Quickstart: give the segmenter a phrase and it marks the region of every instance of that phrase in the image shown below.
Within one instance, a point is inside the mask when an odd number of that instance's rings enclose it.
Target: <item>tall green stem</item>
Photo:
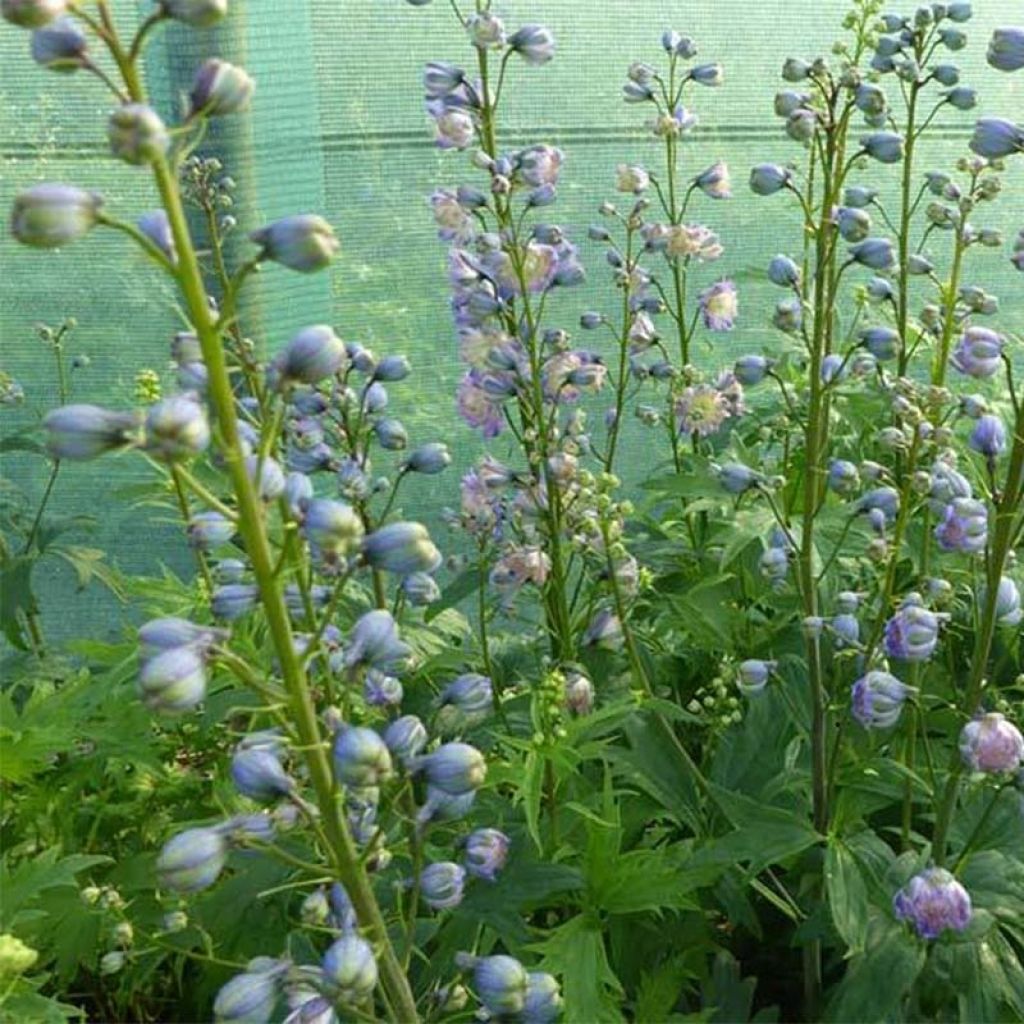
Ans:
[[[417,1022],[418,1012],[408,980],[392,945],[379,906],[336,797],[334,782],[304,669],[296,652],[283,594],[275,579],[274,566],[260,501],[246,468],[239,432],[237,414],[220,333],[210,307],[175,175],[167,159],[162,157],[153,163],[154,179],[169,222],[178,257],[177,278],[208,369],[208,394],[223,444],[223,453],[239,510],[238,524],[253,570],[310,777],[317,796],[335,870],[348,891],[360,923],[367,929],[376,945],[385,997],[401,1021]],[[126,57],[110,25],[107,40],[133,102],[145,102],[145,92],[135,63]],[[106,16],[105,4],[100,3],[100,14]]]

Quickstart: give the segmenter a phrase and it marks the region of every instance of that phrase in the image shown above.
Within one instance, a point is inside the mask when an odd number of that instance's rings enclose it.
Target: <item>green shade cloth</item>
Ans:
[[[213,53],[245,66],[258,82],[252,114],[217,124],[200,151],[218,155],[239,185],[236,214],[243,229],[294,212],[319,212],[338,227],[344,253],[331,273],[309,277],[266,267],[244,310],[246,329],[275,348],[304,323],[326,322],[379,352],[406,352],[416,366],[413,376],[391,389],[393,405],[415,443],[441,439],[451,444],[456,463],[445,475],[409,481],[400,503],[408,516],[429,523],[445,546],[439,512],[457,499],[458,477],[482,448],[455,414],[453,391],[462,374],[447,305],[444,243],[438,241],[426,198],[435,186],[485,182],[464,155],[437,151],[422,106],[420,69],[431,58],[470,64],[474,55],[442,0],[420,9],[398,0],[293,0],[277,3],[235,0],[227,22],[208,34],[173,26],[154,40],[146,61],[153,101],[169,121],[179,112],[196,64]],[[764,279],[763,268],[777,251],[799,251],[800,213],[789,198],[756,199],[745,186],[752,163],[795,159],[799,152],[771,112],[784,57],[828,53],[848,4],[839,0],[793,0],[785,5],[703,0],[684,6],[666,0],[498,1],[493,8],[512,27],[536,20],[551,26],[559,43],[556,60],[541,69],[511,61],[499,137],[508,148],[549,141],[567,152],[558,204],[547,212],[581,247],[590,281],[552,301],[550,323],[573,329],[582,310],[618,308],[601,246],[585,239],[599,202],[613,195],[614,167],[621,162],[659,164],[662,147],[644,128],[648,109],[623,103],[619,92],[629,62],[661,60],[660,31],[673,26],[698,40],[701,60],[721,60],[727,84],[689,93],[702,122],[683,147],[684,175],[691,177],[719,158],[732,167],[736,199],[727,203],[695,197],[688,215],[715,228],[727,249],[722,260],[695,275],[700,288],[726,274],[739,281],[741,314],[734,333],[700,336],[694,360],[708,371],[727,366],[736,354],[779,344],[767,321],[779,293]],[[141,368],[155,368],[170,387],[169,339],[183,325],[172,289],[118,234],[100,231],[61,252],[33,252],[0,237],[0,366],[23,384],[28,400],[22,407],[0,407],[0,432],[7,432],[56,402],[54,375],[32,325],[77,317],[72,351],[88,353],[92,365],[75,373],[75,399],[114,406],[133,405],[134,377]],[[156,204],[149,174],[108,159],[103,135],[111,98],[94,78],[47,73],[27,59],[28,34],[5,25],[0,33],[0,204],[6,210],[18,190],[38,181],[67,181],[101,191],[111,211],[128,219]],[[129,501],[151,472],[142,459],[128,454],[63,470],[51,509],[98,517],[88,544],[104,548],[125,571],[189,570],[181,526],[167,514]],[[984,65],[984,50],[993,27],[1021,22],[1020,0],[977,0],[969,50],[943,57],[964,67],[964,82],[979,89],[981,112],[1022,119],[1024,74],[1003,75]],[[71,570],[49,561],[38,572],[44,624],[52,636],[110,635],[131,613],[95,588],[87,601],[76,598]],[[1024,278],[1011,270],[1005,249],[972,254],[965,283],[980,283],[1003,300],[996,327],[1024,324]],[[965,151],[974,115],[946,109],[922,149],[920,167],[946,169]],[[1024,160],[1015,161],[999,204],[977,215],[978,226],[1001,226],[1009,239],[1024,225]],[[37,498],[46,479],[38,460],[4,455],[2,500],[17,486]],[[631,422],[623,441],[632,482],[653,471],[650,436]],[[858,177],[892,195],[900,171],[875,165]],[[119,18],[130,25],[134,4],[114,2]],[[500,458],[508,449],[502,437],[491,447]]]

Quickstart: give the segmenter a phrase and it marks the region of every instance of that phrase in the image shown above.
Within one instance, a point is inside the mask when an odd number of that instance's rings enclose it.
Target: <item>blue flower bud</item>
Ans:
[[[788,136],[796,141],[805,142],[813,138],[819,124],[819,116],[817,112],[811,109],[801,108],[793,112],[787,119],[785,129]]]
[[[787,118],[797,110],[807,106],[812,97],[809,93],[785,90],[777,93],[774,99],[774,111],[778,117]]]
[[[202,652],[217,641],[227,637],[227,633],[223,630],[207,626],[201,626],[177,617],[162,617],[148,622],[140,627],[137,634],[140,646],[140,657],[146,659],[162,651],[184,647],[193,647]]]
[[[970,20],[973,15],[972,3],[968,0],[952,0],[946,6],[946,16],[951,20],[957,23],[964,23]]]
[[[177,265],[177,252],[166,211],[159,209],[142,214],[137,218],[136,226],[160,251],[172,265]],[[190,351],[194,358],[185,359],[174,353],[172,346],[172,354],[179,367],[192,363],[202,363],[202,354],[196,338],[196,348]]]
[[[429,784],[452,796],[459,796],[481,787],[487,775],[487,766],[484,757],[476,748],[462,742],[452,742],[444,744],[431,753],[413,759],[408,763],[411,770],[424,773]]]
[[[441,589],[432,576],[423,572],[417,572],[404,577],[400,585],[403,594],[410,605],[417,607],[422,607],[433,603],[441,598]]]
[[[488,828],[474,830],[467,838],[464,844],[464,850],[467,871],[474,877],[494,882],[507,861],[510,845],[509,837],[497,829]]]
[[[463,969],[472,969],[474,989],[479,1000],[492,1015],[499,1017],[520,1014],[524,1009],[529,983],[527,972],[519,961],[509,956],[503,955],[476,957],[460,952],[456,957],[456,965]]]
[[[750,187],[754,193],[763,196],[771,195],[789,186],[792,178],[792,172],[786,168],[773,164],[759,164],[752,169],[750,180]]]
[[[733,373],[737,380],[746,387],[752,387],[762,382],[765,378],[772,365],[772,361],[763,356],[755,354],[749,354],[740,357],[734,364]]]
[[[354,1005],[364,1002],[373,994],[378,978],[378,968],[371,946],[355,932],[343,936],[329,947],[322,960],[324,978],[334,998],[344,1005]]]
[[[215,1020],[225,1022],[234,1021],[255,1024],[266,1024],[270,1021],[277,999],[278,974],[270,972],[245,972],[235,976],[219,989],[213,1005]]]
[[[918,692],[915,688],[907,686],[889,673],[874,669],[858,679],[851,688],[851,711],[855,719],[866,729],[883,729],[892,727],[899,719],[903,705],[907,697]]]
[[[977,105],[977,91],[969,87],[957,87],[947,91],[942,94],[946,102],[955,108],[964,111],[972,109]]]
[[[19,27],[30,29],[37,29],[47,25],[66,11],[68,0],[2,0],[0,11],[4,19]]]
[[[329,325],[313,325],[302,329],[292,337],[286,346],[274,359],[271,365],[271,376],[276,387],[296,383],[313,384],[344,371],[347,359],[345,345]]]
[[[990,458],[994,458],[1004,452],[1007,446],[1006,429],[1001,419],[996,414],[985,414],[978,418],[968,438],[968,444],[975,451]]]
[[[246,470],[257,491],[260,498],[266,502],[274,501],[284,493],[286,484],[285,474],[279,463],[269,456],[264,457],[254,454],[246,457],[245,462]]]
[[[874,510],[880,510],[884,515],[886,522],[890,523],[894,522],[899,511],[900,505],[900,493],[894,488],[885,486],[873,489],[862,496],[853,507],[857,513],[864,513]]]
[[[137,682],[137,690],[142,701],[147,707],[160,713],[171,714],[185,712],[197,706],[205,698],[207,679],[205,662],[201,649],[197,646],[175,647],[160,651],[147,658],[142,664]]]
[[[377,421],[374,425],[374,433],[381,447],[389,451],[404,450],[408,442],[408,434],[403,424],[397,419],[384,418]]]
[[[749,659],[740,663],[738,667],[739,676],[738,681],[739,689],[748,697],[760,694],[765,688],[777,665],[776,661],[766,661],[754,659]]]
[[[883,646],[887,655],[893,658],[910,661],[926,661],[934,652],[938,643],[940,616],[922,606],[918,595],[910,594],[898,610],[887,622],[885,626]]]
[[[954,498],[944,509],[941,521],[935,526],[934,535],[941,549],[948,552],[952,551],[969,554],[979,554],[984,550],[988,539],[988,510],[985,503],[971,498]]]
[[[520,1018],[521,1024],[553,1024],[561,1014],[564,1003],[558,982],[552,974],[541,972],[530,972],[528,976],[528,983],[523,1012]]]
[[[807,79],[812,69],[812,65],[808,62],[798,58],[787,58],[784,63],[781,73],[781,77],[788,82],[799,82]]]
[[[1015,581],[1009,577],[1002,576],[997,589],[997,598],[995,610],[998,625],[1009,627],[1019,625],[1024,619],[1024,609],[1020,589]]]
[[[348,892],[340,882],[334,882],[329,889],[330,917],[332,925],[344,933],[354,931],[357,926],[357,915]]]
[[[884,361],[895,358],[900,350],[900,338],[898,332],[891,328],[882,325],[863,329],[859,333],[860,341],[877,360]]]
[[[474,673],[468,673],[459,676],[445,687],[437,701],[442,711],[438,716],[438,724],[441,731],[446,733],[457,732],[483,721],[493,713],[493,692],[491,680],[485,676]]]
[[[433,442],[421,446],[411,452],[404,464],[409,471],[432,475],[442,472],[451,462],[451,456],[447,445],[439,442]]]
[[[31,40],[31,54],[36,63],[50,70],[61,72],[74,72],[87,64],[88,39],[76,22],[69,17],[60,17],[48,25],[33,32]]]
[[[228,9],[228,0],[160,0],[160,5],[166,16],[195,28],[204,28],[211,27],[226,16]]]
[[[295,791],[295,782],[288,776],[275,753],[264,748],[239,749],[232,758],[231,775],[236,787],[241,794],[259,802],[268,802]]]
[[[855,104],[859,110],[868,115],[876,115],[883,114],[887,108],[887,101],[885,93],[879,86],[868,82],[860,82],[854,92]]]
[[[384,732],[383,739],[391,754],[404,764],[418,755],[426,745],[428,738],[427,731],[421,720],[416,715],[405,715],[391,722]]]
[[[842,238],[849,242],[858,242],[868,237],[871,229],[871,219],[868,213],[863,209],[855,207],[841,207],[835,211],[835,222]]]
[[[163,847],[156,861],[156,869],[160,885],[177,892],[195,892],[209,887],[216,881],[224,867],[227,855],[227,843],[222,834],[214,828],[191,828],[172,837]]]
[[[541,25],[525,25],[517,32],[513,32],[508,39],[509,47],[517,53],[530,65],[542,65],[550,60],[555,54],[555,39],[550,30]]]
[[[943,868],[931,867],[913,877],[908,884],[896,893],[893,900],[894,913],[898,919],[910,922],[921,937],[927,939],[937,939],[945,929],[961,932],[969,925],[972,915],[971,899],[966,890],[954,876]]]
[[[350,668],[360,665],[372,666],[388,673],[400,670],[405,664],[411,652],[410,648],[399,639],[397,624],[388,611],[376,609],[362,615],[354,625],[349,636],[349,643],[344,656],[344,665]]]
[[[768,277],[771,282],[781,287],[795,287],[799,285],[801,278],[801,269],[792,259],[784,255],[778,255],[770,261],[768,268]]]
[[[380,528],[364,538],[362,547],[363,555],[370,566],[404,576],[419,571],[432,572],[438,568],[441,562],[441,555],[430,539],[427,529],[422,524],[411,522],[396,522]]]
[[[73,404],[60,407],[48,413],[43,420],[43,425],[47,432],[47,449],[55,459],[87,460],[129,444],[134,440],[138,422],[136,414],[117,412],[86,404]]]
[[[740,463],[728,463],[717,468],[716,472],[719,483],[730,494],[739,495],[758,485],[763,479],[759,473]]]
[[[378,733],[369,727],[355,727],[343,725],[336,734],[333,749],[335,775],[340,784],[357,788],[374,787],[391,777],[393,769],[389,749]]]
[[[24,244],[40,248],[57,248],[83,237],[99,222],[99,215],[103,200],[98,194],[71,186],[56,184],[40,184],[20,192],[14,200],[9,227],[14,238]]]
[[[834,641],[837,649],[854,646],[859,642],[860,628],[857,618],[851,614],[841,614],[834,617],[831,621],[831,628],[834,635]]]
[[[429,823],[435,821],[447,822],[460,820],[466,817],[472,809],[476,796],[476,790],[472,790],[456,795],[450,794],[435,786],[427,785],[427,800],[417,813],[416,820],[417,828],[421,830]]]
[[[283,1024],[338,1024],[339,1019],[329,999],[324,996],[316,994],[311,994],[292,1010],[284,1019]]]
[[[860,487],[860,476],[856,465],[846,460],[834,459],[829,466],[827,481],[829,489],[836,493],[846,495],[853,493]]]
[[[251,233],[250,240],[262,247],[261,258],[275,262],[295,271],[306,273],[318,271],[328,266],[335,258],[340,248],[340,244],[331,225],[319,215],[305,214],[283,218]]]
[[[130,164],[137,165],[152,163],[165,155],[170,146],[170,136],[161,118],[150,106],[138,103],[124,104],[112,113],[108,122],[107,135],[110,147],[114,156]]]
[[[897,133],[885,131],[880,131],[864,137],[859,141],[863,152],[882,163],[890,164],[899,162],[903,159],[904,142],[903,137]]]
[[[375,414],[382,411],[387,407],[389,400],[388,392],[381,382],[374,381],[366,390],[364,394],[363,403],[364,410],[369,414]]]
[[[373,379],[378,381],[395,382],[405,379],[411,371],[411,366],[408,359],[403,355],[394,355],[381,358],[373,370]]]
[[[196,456],[206,449],[210,442],[210,429],[206,412],[192,394],[182,394],[163,399],[149,408],[145,423],[145,448],[154,457],[170,463]]]
[[[216,58],[210,58],[201,65],[194,78],[190,95],[192,113],[207,116],[223,116],[243,110],[248,106],[255,89],[255,84],[251,77],[241,68]]]
[[[959,750],[966,765],[971,771],[992,774],[1006,774],[1018,772],[1024,757],[1024,737],[1014,724],[1009,721],[1000,713],[988,713],[976,718],[963,727],[959,740]]]
[[[1006,72],[1012,72],[1024,69],[1024,28],[996,28],[993,33],[986,55],[988,64],[995,69]]]
[[[844,202],[847,207],[860,209],[871,205],[875,200],[877,196],[877,191],[865,186],[848,186],[844,192]]]
[[[981,156],[991,160],[1004,158],[1024,150],[1024,128],[1004,119],[991,117],[979,119],[976,123],[973,136],[969,144],[972,151]]]
[[[895,253],[891,240],[880,238],[870,238],[851,247],[849,251],[851,259],[871,269],[880,270],[887,270],[892,268],[895,262]]]
[[[453,64],[445,62],[428,62],[425,66],[422,78],[423,86],[428,98],[442,98],[459,87],[465,79],[465,72]]]
[[[957,66],[948,64],[939,65],[931,69],[932,77],[940,84],[946,87],[951,87],[956,85],[960,79],[960,70]]]
[[[235,534],[236,530],[235,524],[220,513],[215,511],[207,511],[194,514],[188,523],[187,534],[189,545],[195,549],[206,552],[223,545],[230,541]]]
[[[954,351],[951,360],[952,365],[961,373],[979,379],[991,377],[1001,368],[1003,351],[1006,341],[1005,337],[992,330],[983,327],[973,326],[966,329]]]
[[[421,896],[426,904],[433,910],[451,909],[459,905],[463,899],[466,870],[454,862],[438,862],[429,865],[421,871],[419,878]]]
[[[302,532],[313,548],[318,558],[325,558],[331,561],[348,558],[357,552],[364,533],[362,520],[352,507],[343,502],[330,499],[312,498],[306,505],[302,521]]]
[[[963,49],[966,45],[967,41],[967,37],[966,33],[959,29],[951,27],[947,27],[939,30],[939,37],[943,45],[948,49],[952,51],[957,51]]]
[[[246,614],[254,607],[259,597],[259,588],[254,584],[227,584],[216,587],[211,597],[211,609],[215,617],[228,621],[234,621]]]
[[[604,650],[618,650],[622,645],[624,640],[621,621],[617,615],[608,608],[597,610],[591,619],[583,635],[581,642],[584,647],[593,647]]]

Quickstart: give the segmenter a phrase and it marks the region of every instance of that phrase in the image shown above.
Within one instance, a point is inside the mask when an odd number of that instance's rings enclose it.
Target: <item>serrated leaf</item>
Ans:
[[[603,879],[600,885],[592,890],[592,899],[604,911],[611,914],[626,914],[669,909],[688,909],[696,906],[689,894],[697,886],[694,877],[688,876],[669,857],[665,850],[652,849],[631,851],[615,858],[613,868]]]
[[[609,962],[600,925],[585,915],[578,915],[551,932],[546,939],[532,947],[541,955],[540,969],[554,974],[562,980],[566,1024],[619,1024],[623,1019],[618,1007],[623,988]]]
[[[49,888],[77,885],[76,874],[92,867],[113,862],[110,858],[105,856],[74,854],[61,858],[59,849],[51,848],[32,859],[24,861],[11,868],[6,862],[0,868],[2,883],[3,899],[0,903],[0,924],[5,930],[12,927],[22,909],[27,908],[40,893]]]
[[[542,853],[543,847],[539,826],[544,770],[544,758],[535,750],[531,750],[525,760],[520,788],[528,832],[538,851]]]

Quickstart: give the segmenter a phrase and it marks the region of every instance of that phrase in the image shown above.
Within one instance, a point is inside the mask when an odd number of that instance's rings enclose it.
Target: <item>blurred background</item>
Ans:
[[[401,0],[237,1],[223,25],[205,34],[173,27],[158,34],[147,58],[153,99],[167,121],[177,117],[197,63],[213,53],[246,67],[258,83],[251,115],[222,119],[199,152],[218,156],[237,183],[238,250],[244,248],[244,230],[292,212],[321,212],[338,228],[344,249],[332,272],[308,278],[271,266],[255,279],[245,312],[246,331],[273,352],[297,327],[321,321],[381,353],[407,353],[414,375],[392,389],[394,408],[415,443],[443,439],[455,457],[450,471],[403,486],[403,514],[431,525],[443,550],[449,546],[438,513],[457,498],[458,477],[480,452],[479,440],[455,414],[454,390],[462,374],[448,310],[444,243],[439,242],[426,198],[435,186],[482,182],[466,155],[436,150],[422,105],[421,68],[428,59],[470,63],[473,55],[445,2],[414,8]],[[589,282],[560,296],[555,311],[562,325],[573,330],[582,310],[614,308],[614,291],[602,247],[585,239],[601,200],[611,198],[617,163],[661,164],[661,143],[644,130],[647,109],[623,103],[620,90],[630,61],[661,59],[660,32],[673,27],[697,40],[700,59],[724,63],[725,86],[689,93],[701,123],[683,146],[684,173],[691,177],[719,158],[729,162],[735,184],[733,201],[693,200],[690,216],[719,232],[726,251],[722,260],[696,274],[700,288],[725,275],[740,285],[740,317],[735,331],[700,343],[696,361],[709,372],[728,365],[739,351],[769,351],[781,341],[768,322],[777,296],[762,270],[777,251],[799,252],[800,221],[794,201],[757,198],[746,187],[751,164],[798,157],[771,108],[784,58],[828,55],[848,6],[845,0],[790,0],[782,4],[753,4],[746,0],[601,0],[495,0],[494,10],[510,28],[539,21],[553,28],[559,48],[554,62],[538,69],[513,61],[502,104],[500,142],[511,149],[546,141],[566,151],[558,203],[546,212],[581,246]],[[74,373],[74,400],[124,407],[135,404],[136,375],[148,368],[173,387],[168,343],[183,324],[172,290],[121,235],[103,230],[60,252],[37,252],[15,246],[5,229],[0,240],[0,364],[26,391],[23,404],[0,406],[0,435],[31,425],[57,400],[52,360],[37,338],[35,324],[77,318],[69,353],[86,353],[91,365]],[[29,35],[5,26],[0,43],[0,206],[6,211],[18,190],[40,181],[62,181],[98,190],[113,213],[128,220],[156,204],[150,176],[109,158],[104,135],[111,98],[97,80],[83,73],[62,76],[37,67],[27,55]],[[139,502],[152,471],[131,453],[61,469],[52,511],[96,517],[85,543],[104,549],[122,570],[135,573],[186,572],[191,568],[181,526],[161,509]],[[980,95],[978,111],[963,114],[945,107],[920,151],[922,169],[949,169],[965,149],[977,113],[1020,119],[1024,110],[1024,75],[1004,75],[985,66],[985,49],[993,27],[1020,22],[1021,0],[976,0],[968,49],[941,58],[957,63]],[[74,571],[47,559],[36,570],[45,628],[53,638],[79,633],[101,639],[120,630],[131,611],[94,585],[87,600],[76,599]],[[966,282],[982,284],[1002,299],[997,324],[1019,332],[1024,324],[1024,281],[1008,264],[1009,244],[974,256]],[[44,463],[13,451],[1,453],[0,506],[37,498],[47,480]],[[1024,160],[1015,161],[1000,201],[977,222],[1004,228],[1009,243],[1024,221]],[[659,469],[643,428],[631,422],[624,442],[633,483]],[[900,170],[875,164],[852,177],[892,193]],[[113,5],[127,27],[152,5],[121,0]],[[501,437],[490,449],[503,455]]]

